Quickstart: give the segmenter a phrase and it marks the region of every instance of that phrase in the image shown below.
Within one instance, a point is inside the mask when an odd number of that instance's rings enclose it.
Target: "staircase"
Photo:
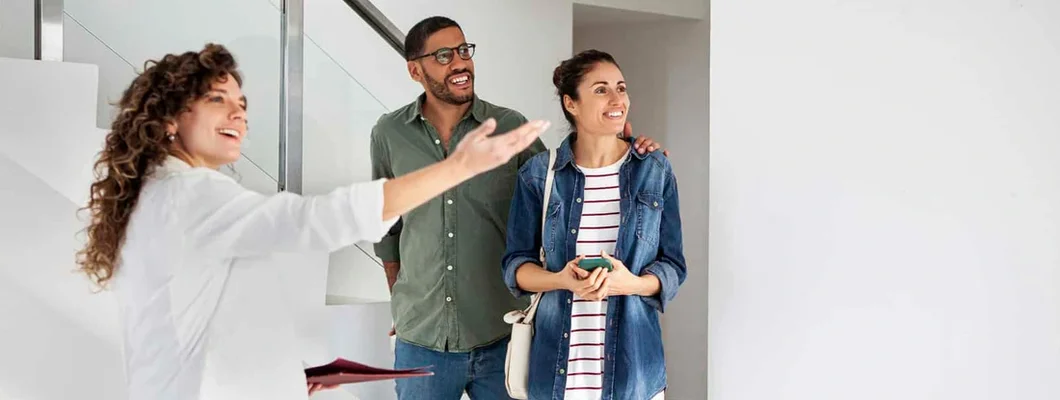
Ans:
[[[0,390],[7,399],[121,398],[125,392],[116,309],[110,293],[93,294],[88,279],[74,272],[74,253],[83,243],[75,236],[83,226],[75,214],[88,197],[87,188],[92,179],[91,164],[105,133],[95,126],[96,95],[98,70],[94,65],[7,59],[0,60],[0,117],[0,175],[5,179],[0,187],[2,232],[0,267],[0,312],[5,322],[0,327],[0,355]]]

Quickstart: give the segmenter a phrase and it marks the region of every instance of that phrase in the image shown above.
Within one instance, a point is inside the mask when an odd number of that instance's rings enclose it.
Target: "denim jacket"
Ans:
[[[608,302],[603,390],[602,400],[648,400],[666,388],[666,379],[663,346],[658,315],[675,296],[687,273],[683,251],[677,184],[669,162],[659,151],[642,155],[631,150],[620,169],[621,221],[614,257],[624,263],[634,275],[653,274],[661,283],[661,292],[653,297],[629,296],[610,297]],[[548,271],[559,272],[576,254],[576,234],[571,232],[580,226],[585,177],[573,161],[572,145],[577,135],[571,134],[557,150],[554,183],[542,236],[542,198],[548,160],[548,152],[539,153],[521,168],[509,215],[506,252],[502,260],[503,276],[509,288],[516,297],[530,294],[517,287],[516,269],[526,262],[539,264],[539,250],[543,238]],[[573,293],[565,289],[544,293],[536,314],[529,375],[529,399],[562,399],[565,391]]]

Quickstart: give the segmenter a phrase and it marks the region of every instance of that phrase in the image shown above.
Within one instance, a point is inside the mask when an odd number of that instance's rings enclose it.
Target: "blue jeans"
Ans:
[[[507,345],[510,339],[506,338],[495,343],[467,352],[438,352],[397,339],[395,349],[395,369],[432,366],[433,376],[403,379],[396,380],[397,396],[399,400],[459,400],[466,390],[471,400],[485,400],[510,399],[505,388],[504,369]]]

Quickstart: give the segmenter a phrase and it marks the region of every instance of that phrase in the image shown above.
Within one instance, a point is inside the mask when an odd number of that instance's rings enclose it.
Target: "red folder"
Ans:
[[[308,383],[318,383],[326,385],[333,385],[415,377],[433,376],[433,372],[429,371],[430,366],[421,368],[392,370],[373,367],[340,358],[328,364],[304,369]]]

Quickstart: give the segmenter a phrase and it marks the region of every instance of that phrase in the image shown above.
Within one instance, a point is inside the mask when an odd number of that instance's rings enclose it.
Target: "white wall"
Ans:
[[[34,58],[34,0],[0,0],[0,57],[30,59]]]
[[[92,156],[104,134],[93,126],[97,70],[94,66],[21,60],[0,59],[0,141],[0,175],[5,180],[0,195],[0,254],[0,318],[0,392],[17,399],[42,400],[75,398],[104,399],[120,397],[124,392],[119,342],[116,327],[117,311],[108,292],[93,296],[86,278],[74,273],[74,254],[81,244],[77,233],[83,227],[75,212],[88,196],[87,182],[91,180]],[[68,378],[58,382],[48,374],[57,374]]]
[[[74,252],[82,245],[75,235],[82,227],[76,216],[77,206],[0,152],[0,173],[5,183],[0,188],[0,226],[0,250],[5,256],[0,259],[0,320],[4,321],[0,326],[0,387],[4,399],[34,400],[87,399],[116,399],[125,395],[124,379],[117,325],[117,310],[109,293],[94,295],[84,276],[74,273]]]
[[[1060,7],[1050,1],[858,1],[714,0],[712,7],[710,217],[710,395],[717,400],[772,399],[1005,399],[1048,400],[1060,398],[1060,220],[1060,119],[1056,118],[1060,103]]]
[[[699,19],[706,16],[708,9],[707,3],[702,0],[575,0],[574,3],[579,4],[623,10],[649,13],[686,18]]]
[[[707,182],[708,142],[707,122],[708,94],[706,72],[709,30],[707,21],[693,22],[678,20],[666,22],[579,28],[574,30],[574,50],[579,51],[593,48],[611,53],[621,66],[628,85],[631,103],[630,120],[636,134],[656,137],[671,153],[670,158],[679,182],[685,254],[689,270],[687,279],[674,303],[663,316],[664,337],[669,385],[666,397],[678,399],[704,399],[706,394],[707,320],[707,214],[708,186]]]

